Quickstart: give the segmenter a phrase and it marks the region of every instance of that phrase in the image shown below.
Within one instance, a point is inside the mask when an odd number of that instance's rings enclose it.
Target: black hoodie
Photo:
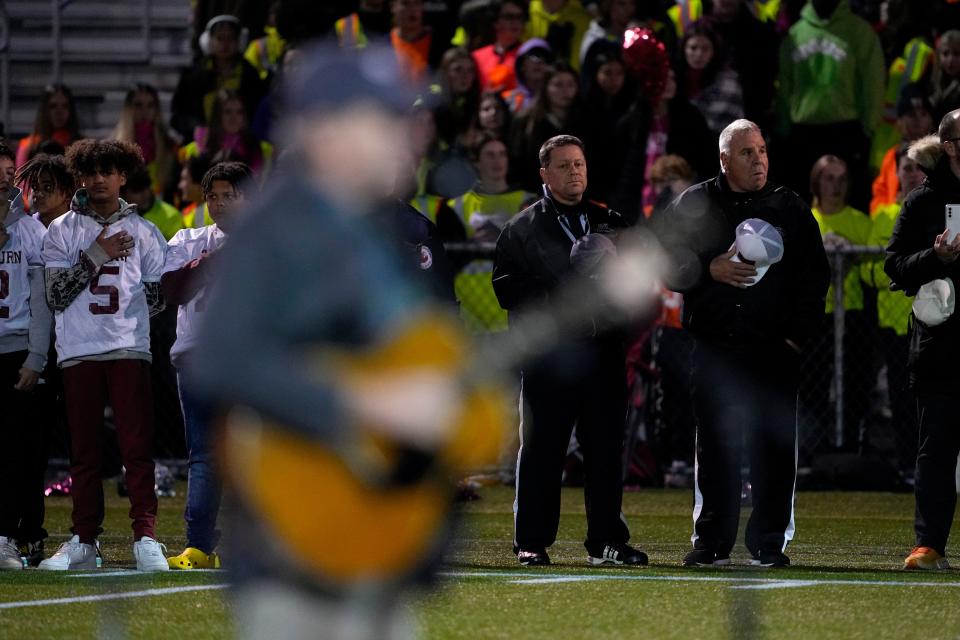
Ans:
[[[947,204],[960,204],[960,181],[951,170],[948,157],[941,156],[923,184],[907,196],[887,247],[884,268],[896,287],[903,289],[907,295],[915,295],[920,286],[937,279],[950,278],[955,284],[960,281],[960,260],[946,265],[937,257],[933,248],[935,238],[945,230],[945,208]],[[955,312],[947,321],[937,327],[930,327],[911,317],[911,346],[909,360],[911,384],[927,389],[954,387],[960,380],[960,316]]]

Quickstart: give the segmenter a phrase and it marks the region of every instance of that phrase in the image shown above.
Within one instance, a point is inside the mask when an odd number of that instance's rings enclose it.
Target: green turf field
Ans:
[[[626,494],[624,504],[636,544],[650,553],[651,568],[587,568],[581,542],[585,528],[580,490],[566,489],[559,541],[551,550],[554,566],[523,570],[510,553],[512,491],[498,487],[481,490],[482,499],[465,505],[459,546],[445,564],[439,590],[423,602],[418,614],[427,638],[921,638],[960,639],[960,571],[909,574],[897,568],[912,544],[912,496],[900,494],[800,493],[797,505],[797,535],[788,552],[795,566],[781,571],[749,568],[742,548],[734,553],[734,568],[686,569],[678,565],[690,542],[690,491],[652,490]],[[103,543],[106,564],[99,573],[50,574],[33,570],[0,574],[0,638],[224,638],[232,634],[222,572],[176,573],[143,576],[129,571],[132,565],[126,500],[111,497]],[[159,538],[173,550],[182,548],[182,498],[161,499]],[[49,553],[68,534],[69,499],[48,500]],[[62,603],[37,601],[94,597],[92,601]]]

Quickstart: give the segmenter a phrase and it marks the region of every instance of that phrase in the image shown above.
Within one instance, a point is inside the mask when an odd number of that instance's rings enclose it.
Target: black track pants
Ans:
[[[793,536],[794,529],[793,510],[795,489],[797,444],[796,416],[799,357],[786,343],[730,347],[697,339],[693,363],[693,396],[697,422],[696,464],[695,468],[694,547],[714,550],[720,556],[728,555],[736,542],[740,514],[741,468],[745,451],[753,490],[753,509],[746,530],[746,546],[754,555],[761,550],[782,551]]]
[[[584,460],[585,480],[585,499],[588,527],[586,544],[589,550],[602,544],[626,542],[630,536],[621,512],[622,492],[622,447],[627,395],[625,369],[625,353],[621,344],[586,341],[562,348],[523,370],[521,395],[521,446],[518,456],[515,510],[515,549],[531,550],[549,547],[555,541],[559,523],[562,474],[571,433],[574,427]]]

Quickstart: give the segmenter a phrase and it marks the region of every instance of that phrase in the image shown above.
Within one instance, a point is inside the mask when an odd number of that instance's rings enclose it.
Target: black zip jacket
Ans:
[[[543,303],[549,300],[551,292],[573,275],[570,260],[570,254],[573,243],[565,233],[558,219],[558,212],[550,197],[546,196],[515,216],[505,224],[498,239],[493,272],[493,286],[501,307],[512,313],[529,303]],[[591,233],[611,234],[636,222],[598,203],[585,200],[579,210],[587,216]]]
[[[826,294],[830,279],[830,271],[818,227],[809,207],[790,189],[769,184],[755,192],[733,192],[722,174],[714,179],[692,186],[679,196],[652,224],[671,259],[672,268],[666,279],[670,289],[684,293],[683,324],[695,335],[733,346],[791,341],[802,349],[823,327]],[[760,281],[744,289],[715,281],[710,276],[709,265],[714,258],[727,252],[734,243],[736,226],[747,218],[760,218],[778,229],[784,241],[784,255],[781,261],[771,266]]]
[[[935,238],[946,229],[945,215],[947,203],[960,205],[960,180],[951,171],[948,160],[945,156],[940,158],[924,183],[907,196],[887,247],[884,268],[896,287],[902,289],[909,295],[914,295],[921,286],[936,279],[949,278],[956,284],[960,281],[960,260],[948,265],[941,262],[933,249]],[[914,386],[919,382],[926,388],[955,385],[960,378],[960,315],[954,313],[947,321],[937,327],[930,327],[913,318],[911,324],[909,365],[911,382]]]

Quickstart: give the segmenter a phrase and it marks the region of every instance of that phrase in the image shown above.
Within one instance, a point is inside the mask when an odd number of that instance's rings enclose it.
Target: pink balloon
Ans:
[[[623,57],[626,67],[639,81],[645,94],[651,102],[657,102],[662,94],[667,80],[669,68],[669,59],[664,44],[658,40],[651,29],[644,27],[635,27],[625,32],[623,51]]]

